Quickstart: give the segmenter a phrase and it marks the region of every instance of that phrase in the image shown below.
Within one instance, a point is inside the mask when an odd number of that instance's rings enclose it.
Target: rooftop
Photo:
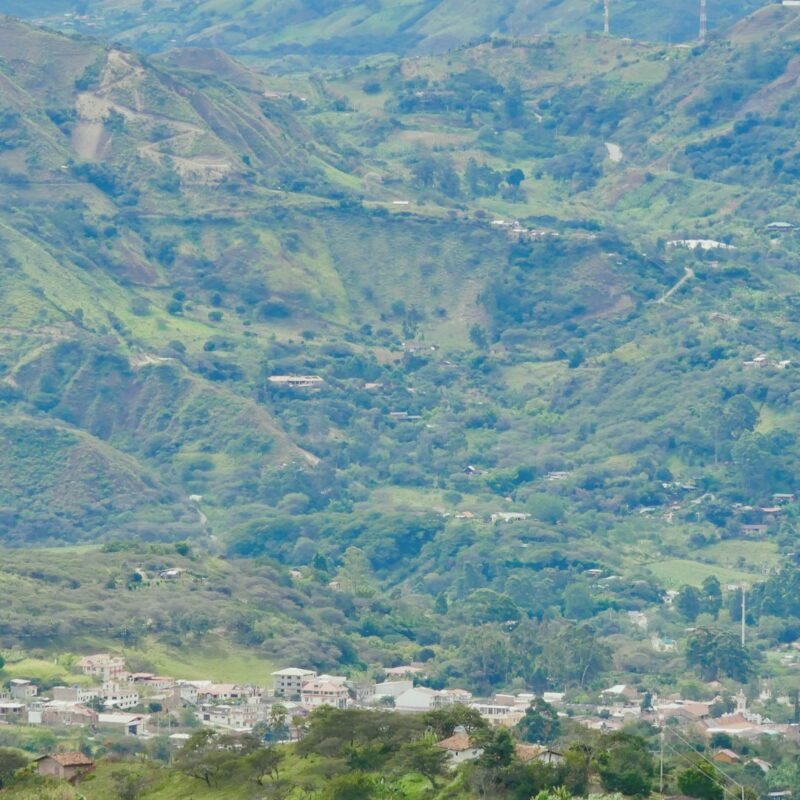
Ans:
[[[472,745],[469,736],[465,733],[458,733],[437,743],[437,746],[450,752],[463,752],[472,749]]]
[[[317,674],[312,670],[289,667],[272,673],[272,676],[297,677],[302,677]]]
[[[75,766],[94,766],[93,760],[82,753],[77,751],[73,752],[56,753],[43,756],[36,760],[41,760],[46,758],[50,758],[54,760],[62,766],[66,767]]]

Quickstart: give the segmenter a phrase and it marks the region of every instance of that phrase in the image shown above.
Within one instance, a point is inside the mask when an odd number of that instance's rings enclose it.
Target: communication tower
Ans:
[[[706,41],[707,29],[707,0],[700,0],[700,18],[699,41],[703,45]]]

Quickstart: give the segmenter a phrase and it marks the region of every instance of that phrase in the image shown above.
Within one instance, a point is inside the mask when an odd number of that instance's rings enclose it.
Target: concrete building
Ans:
[[[290,667],[272,673],[273,683],[273,691],[276,696],[289,697],[299,696],[304,684],[317,677],[316,671]]]
[[[330,706],[343,709],[349,705],[350,699],[349,691],[343,682],[332,680],[327,675],[327,680],[321,678],[310,681],[304,684],[301,690],[301,703],[307,710],[323,706]]]

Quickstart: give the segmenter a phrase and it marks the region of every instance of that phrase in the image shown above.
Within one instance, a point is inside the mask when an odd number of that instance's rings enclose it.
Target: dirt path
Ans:
[[[111,151],[112,137],[104,125],[111,113],[116,112],[127,120],[148,125],[163,124],[169,128],[171,135],[157,141],[139,145],[138,154],[160,164],[168,157],[182,177],[193,178],[206,182],[219,182],[233,169],[233,165],[225,156],[191,155],[193,139],[207,134],[203,127],[153,111],[146,110],[140,85],[147,72],[137,63],[121,52],[112,50],[108,55],[100,84],[96,91],[81,92],[76,99],[77,122],[72,133],[73,148],[83,160],[104,160]],[[127,89],[132,93],[131,105],[115,101],[113,94],[116,89]],[[186,145],[186,156],[171,151],[179,144]]]
[[[655,301],[658,304],[663,304],[687,282],[695,277],[695,273],[693,269],[689,267],[685,267],[685,274],[675,285],[662,295],[662,297]]]

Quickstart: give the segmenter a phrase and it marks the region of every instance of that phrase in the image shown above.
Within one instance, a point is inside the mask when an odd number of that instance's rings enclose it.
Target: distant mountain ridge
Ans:
[[[582,0],[501,0],[489,4],[481,0],[421,0],[400,4],[385,0],[334,2],[315,0],[232,0],[222,4],[202,3],[176,5],[168,0],[134,1],[85,0],[78,6],[71,0],[41,0],[35,4],[12,0],[5,10],[64,29],[103,36],[128,43],[142,51],[155,52],[186,45],[218,47],[239,58],[262,65],[277,64],[288,70],[316,64],[346,63],[385,52],[400,55],[439,53],[491,36],[529,37],[544,34],[603,32],[603,3],[599,0],[587,3]],[[667,4],[656,0],[611,0],[612,34],[636,39],[681,42],[695,40],[699,30],[699,13],[697,0],[676,0]],[[747,14],[764,5],[763,0],[717,0],[709,5],[710,31],[723,30]]]

